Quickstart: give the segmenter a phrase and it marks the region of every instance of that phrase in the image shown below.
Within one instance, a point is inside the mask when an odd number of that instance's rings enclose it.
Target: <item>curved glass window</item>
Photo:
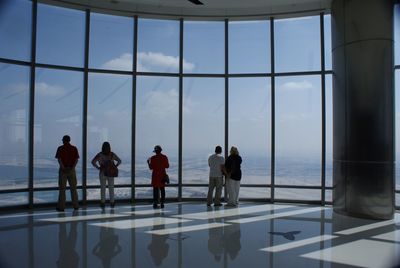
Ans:
[[[91,19],[90,26],[90,38],[89,61],[89,65],[91,68],[102,69],[115,70],[132,71],[133,59],[132,52],[133,54],[133,19],[128,17],[114,16],[95,13],[91,13],[90,18]]]
[[[0,190],[28,188],[28,150],[29,138],[28,134],[29,108],[29,68],[27,67],[0,63],[0,137]],[[13,198],[13,203],[19,203],[19,200]]]
[[[139,76],[137,80],[136,131],[136,184],[151,184],[151,172],[148,167],[147,163],[147,159],[153,155],[153,149],[156,144],[161,145],[164,154],[168,155],[170,167],[168,171],[171,183],[178,183],[178,146],[179,128],[178,124],[179,114],[179,82],[177,78],[169,77],[161,77]]]
[[[183,174],[183,183],[208,183],[209,179],[208,157],[215,152],[215,146],[219,145],[224,147],[224,80],[219,78],[184,78],[183,99],[183,162],[182,166]],[[191,193],[195,197],[196,193]]]
[[[5,58],[18,60],[29,61],[31,57],[31,32],[32,10],[32,2],[25,0],[2,0],[0,4],[0,41],[0,57]]]
[[[132,77],[129,75],[123,75],[105,74],[89,73],[88,98],[88,119],[87,137],[88,143],[87,154],[87,175],[88,185],[100,185],[98,170],[92,166],[91,161],[96,154],[100,152],[103,142],[107,141],[110,143],[112,151],[116,153],[122,161],[119,167],[119,177],[114,183],[115,185],[122,184],[131,184],[131,153],[132,121]],[[126,189],[115,189],[116,198],[130,198],[131,191]],[[88,193],[88,199],[99,199],[99,194],[91,189]]]
[[[238,21],[238,22],[229,22],[229,73],[265,73],[270,72],[270,21]]]
[[[276,184],[287,185],[321,185],[321,103],[320,76],[302,76],[300,77],[280,77],[276,79],[276,132],[275,136],[276,152],[276,163],[275,180]],[[276,198],[295,199],[301,200],[303,196],[286,196],[284,191],[280,191],[281,195],[277,195]],[[315,196],[315,200],[320,199],[320,191],[315,191],[319,194]]]
[[[275,20],[275,68],[276,72],[288,72],[311,71],[316,71],[321,69],[320,30],[320,20],[319,16],[314,16],[310,17],[306,17]]]
[[[140,72],[152,72],[177,73],[179,70],[179,21],[169,20],[139,19],[138,22],[138,43],[137,66],[137,70]],[[188,68],[188,63],[184,61],[184,68]]]
[[[34,141],[34,187],[58,187],[58,173],[59,165],[55,156],[57,147],[62,145],[62,137],[68,134],[71,138],[71,144],[77,147],[80,157],[76,170],[77,174],[78,185],[81,185],[82,179],[81,167],[82,161],[82,126],[83,100],[83,73],[72,71],[36,68],[35,95]],[[35,197],[37,202],[40,202],[40,193]],[[53,200],[45,200],[50,201],[56,201],[57,196],[55,195]]]
[[[231,78],[229,81],[229,143],[237,147],[243,159],[242,170],[246,175],[241,182],[241,184],[269,184],[271,171],[270,166],[271,156],[270,158],[271,145],[271,106],[270,79],[262,78]],[[251,187],[248,191],[254,190]]]
[[[76,10],[52,6],[42,4],[38,4],[37,27],[37,62],[43,63],[78,67],[82,67],[84,62],[85,28],[85,12]]]

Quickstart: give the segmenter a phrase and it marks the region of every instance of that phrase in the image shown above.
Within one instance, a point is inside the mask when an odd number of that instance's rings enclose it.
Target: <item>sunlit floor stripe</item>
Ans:
[[[288,208],[295,207],[290,205],[277,205],[270,204],[266,205],[261,205],[246,207],[232,208],[228,209],[221,207],[221,209],[204,212],[186,214],[178,215],[173,216],[175,217],[185,218],[192,219],[203,219],[203,220],[235,216],[260,212],[271,211],[269,210]]]
[[[400,243],[400,230],[395,230],[397,231],[394,231],[386,233],[379,235],[374,236],[371,238],[385,240],[387,241],[396,242]]]
[[[373,229],[382,227],[398,223],[400,222],[400,218],[398,214],[396,214],[395,217],[395,219],[391,220],[383,221],[365,225],[336,232],[334,233],[337,234],[344,235],[348,235],[357,233],[370,230]]]
[[[143,215],[151,215],[163,213],[172,212],[167,210],[161,209],[153,209],[151,210],[146,210],[132,211],[120,212],[126,214]]]
[[[220,223],[208,223],[204,224],[196,225],[180,227],[172,228],[157,230],[147,231],[146,233],[154,234],[159,235],[166,235],[171,234],[182,233],[186,232],[202,230],[207,229],[217,228],[230,224]]]
[[[234,223],[247,223],[272,219],[277,218],[291,216],[303,214],[313,212],[324,210],[329,208],[323,207],[313,207],[311,208],[294,210],[292,211],[277,213],[266,215],[239,219],[233,220],[229,220],[229,222]]]
[[[326,235],[321,235],[323,236],[319,236],[301,240],[293,242],[291,242],[280,245],[260,249],[261,251],[274,252],[278,252],[287,250],[295,248],[304,246],[315,243],[333,239],[334,238],[338,236]]]
[[[40,221],[60,222],[66,222],[79,221],[92,220],[105,219],[109,219],[121,217],[127,217],[127,215],[121,214],[107,213],[103,213],[105,214],[86,215],[78,216],[70,216],[54,218],[37,219]]]
[[[178,219],[174,218],[152,217],[154,218],[137,219],[127,220],[111,221],[109,222],[93,223],[89,225],[112,228],[121,229],[131,229],[145,227],[156,226],[170,224],[174,224],[178,223],[187,222],[191,220]]]
[[[363,239],[343,244],[301,255],[301,257],[330,262],[338,263],[355,267],[395,267],[399,257],[399,245],[394,243],[375,241]]]

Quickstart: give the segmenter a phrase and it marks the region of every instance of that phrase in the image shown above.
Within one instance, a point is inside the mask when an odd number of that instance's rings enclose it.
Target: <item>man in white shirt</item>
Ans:
[[[221,200],[220,202],[222,191],[223,186],[223,182],[224,166],[225,160],[223,156],[221,156],[222,150],[221,146],[216,146],[215,150],[215,154],[211,155],[208,160],[209,168],[210,166],[209,179],[209,188],[207,198],[207,206],[211,206],[213,202],[213,193],[215,187],[216,191],[214,201],[214,206],[221,206]]]

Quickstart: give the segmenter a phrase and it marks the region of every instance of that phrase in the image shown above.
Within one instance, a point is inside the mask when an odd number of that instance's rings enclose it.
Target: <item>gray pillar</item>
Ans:
[[[332,39],[333,61],[333,192],[333,204],[335,212],[352,216],[379,219],[388,219],[393,218],[395,206],[394,163],[394,115],[393,22],[393,2],[389,0],[334,0],[332,4]]]

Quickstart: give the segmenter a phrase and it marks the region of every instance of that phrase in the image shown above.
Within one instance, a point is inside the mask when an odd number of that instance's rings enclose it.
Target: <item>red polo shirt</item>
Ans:
[[[78,151],[76,147],[68,143],[58,147],[55,157],[55,158],[60,159],[64,167],[73,167],[73,166],[79,157]]]

